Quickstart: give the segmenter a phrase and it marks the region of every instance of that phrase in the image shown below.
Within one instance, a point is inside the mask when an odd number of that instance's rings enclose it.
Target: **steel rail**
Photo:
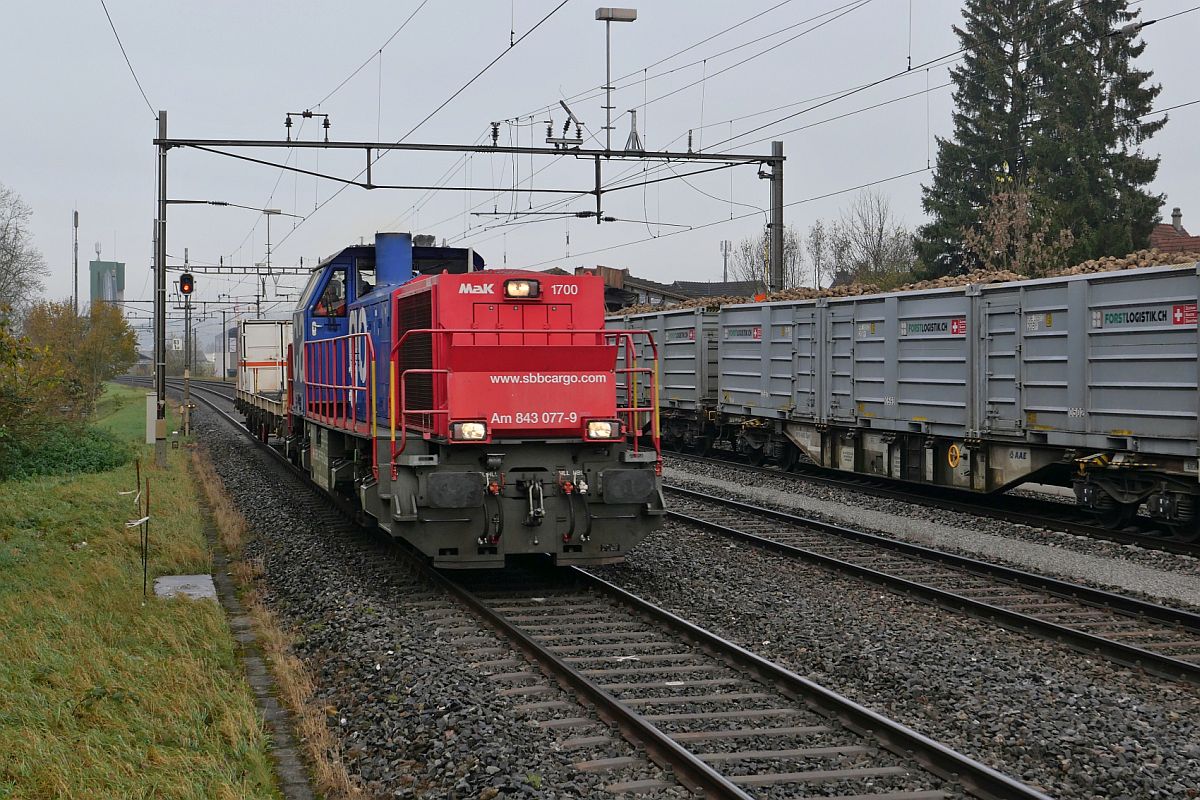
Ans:
[[[422,570],[428,579],[455,597],[472,612],[514,644],[551,677],[596,708],[601,717],[613,721],[627,739],[641,747],[659,766],[671,768],[684,786],[708,798],[727,800],[754,800],[751,796],[636,712],[589,679],[466,589],[435,570],[422,560]]]
[[[1200,664],[1195,664],[990,603],[893,574],[670,509],[667,516],[776,553],[814,563],[916,596],[952,610],[959,611],[1024,632],[1032,629],[1047,638],[1060,641],[1086,653],[1099,653],[1113,661],[1175,680],[1200,683]],[[817,520],[673,486],[663,486],[666,493],[718,505],[738,512],[781,522],[958,569],[968,574],[1047,593],[1074,602],[1131,617],[1180,627],[1186,632],[1200,632],[1200,615],[1077,584],[915,544],[903,542]]]
[[[577,567],[565,568],[578,580],[667,627],[704,650],[801,700],[824,716],[836,719],[846,728],[878,742],[893,754],[911,758],[932,773],[962,786],[981,800],[1050,800],[1049,796],[876,712],[788,670]],[[627,739],[642,747],[653,761],[672,769],[683,785],[713,800],[753,800],[746,792],[659,729],[491,608],[481,599],[430,566],[429,562],[401,548],[400,552],[433,583],[447,591],[536,662],[550,676],[596,707],[600,716],[613,722]],[[205,397],[196,396],[287,469],[311,485],[309,477],[268,444],[257,440],[235,417]],[[199,387],[200,391],[229,400],[233,398],[212,388]],[[353,520],[353,510],[347,504],[334,503]]]
[[[1200,558],[1200,545],[1146,534],[1133,533],[1065,519],[1056,519],[1037,512],[1004,507],[1002,498],[1012,499],[1007,495],[974,495],[961,499],[946,496],[945,492],[956,491],[945,487],[932,487],[919,484],[903,484],[902,489],[886,485],[874,476],[853,473],[843,477],[820,466],[801,465],[802,472],[789,472],[774,468],[753,465],[734,460],[670,451],[669,456],[685,461],[723,467],[733,466],[747,471],[799,482],[803,481],[836,488],[856,490],[878,497],[984,517],[1091,538]],[[1064,511],[1074,511],[1076,507],[1066,504],[1031,501],[1045,511],[1056,505],[1062,506]]]
[[[739,668],[783,689],[786,694],[801,699],[827,717],[835,718],[848,728],[868,738],[876,739],[893,753],[914,759],[929,771],[964,787],[976,797],[1017,800],[1048,797],[1035,789],[945,746],[926,736],[791,671],[580,568],[572,568],[594,587],[644,615],[652,618]]]

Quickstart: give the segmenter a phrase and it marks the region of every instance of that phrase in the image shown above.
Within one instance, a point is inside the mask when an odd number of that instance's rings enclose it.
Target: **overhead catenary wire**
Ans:
[[[320,100],[311,107],[318,108],[332,97],[377,57],[381,58],[383,50],[400,34],[430,0],[423,0],[367,60],[363,62]],[[281,169],[276,181],[263,207],[269,206],[274,197],[283,175],[288,171]],[[379,108],[377,114],[377,130],[381,119],[382,73],[382,63],[380,59],[380,71],[378,81]],[[262,218],[257,218],[236,250],[241,250],[256,230]],[[314,171],[319,171],[319,153],[314,151]],[[297,133],[298,137],[302,131],[306,120],[302,118]],[[314,212],[317,205],[314,189]],[[288,160],[290,160],[294,151],[289,151]],[[293,225],[293,230],[298,227],[298,223]],[[294,191],[298,192],[298,181]],[[296,210],[294,202],[293,213]]]
[[[399,141],[403,142],[469,87],[514,48],[518,45],[567,4],[571,0],[561,0],[558,4],[507,48],[501,52],[444,101],[401,137]]]
[[[708,151],[712,154],[714,148],[742,138],[752,133],[820,108],[869,88],[924,68],[927,76],[931,68],[946,66],[961,58],[966,48],[961,49],[925,62],[912,69],[890,74],[866,83],[855,86],[850,89],[821,96],[821,102],[757,127],[728,138],[711,146]],[[763,142],[880,107],[895,102],[948,87],[951,83],[943,83],[927,89],[877,103],[820,121],[781,132],[775,132],[750,142],[742,142],[737,146],[745,146]],[[1158,20],[1150,20],[1139,23],[1135,31],[1159,21],[1185,14],[1200,9],[1199,6],[1173,13]],[[1096,0],[1063,0],[1078,9],[1098,1]],[[1080,42],[1072,42],[1043,52],[1047,54],[1077,46]],[[648,171],[643,174],[650,175],[666,170],[667,164]],[[561,201],[553,201],[541,208],[549,208],[563,202],[569,202],[574,198],[567,198]],[[1105,37],[1129,31],[1108,31]],[[744,115],[741,119],[760,115],[764,112],[756,112],[750,115]],[[730,147],[716,153],[729,152]],[[927,152],[927,164],[932,162]],[[622,176],[617,176],[614,181],[619,180]],[[800,104],[792,103],[783,107]],[[626,170],[624,174],[628,174],[631,170]]]
[[[570,1],[562,0],[557,5],[513,42],[509,47],[500,53],[425,117],[395,142],[400,144],[431,119],[484,74],[502,58],[540,27]],[[302,226],[304,222],[335,198],[349,186],[354,184],[366,171],[365,167],[355,175],[354,181],[346,182],[318,205],[314,209],[304,220],[285,235],[278,244],[282,245]],[[384,151],[375,157],[371,163],[377,163],[388,151]]]
[[[518,174],[514,175],[514,180],[513,185],[510,190],[510,187],[505,187],[503,191],[510,191],[517,188],[526,182],[525,180],[521,180]],[[773,124],[777,124],[779,120],[767,124],[747,132],[744,132],[736,137],[729,137],[732,139],[741,138],[756,130],[760,130]],[[526,180],[531,180],[533,175],[538,174],[541,170],[531,170],[529,176]],[[943,60],[946,58],[945,56],[939,59],[933,59],[925,64],[930,64],[938,62],[939,60]],[[865,84],[863,88],[868,88],[873,85],[877,85],[881,81],[877,81],[869,84]],[[1176,14],[1172,14],[1171,17],[1177,16],[1180,14],[1187,13],[1187,11],[1181,11]],[[903,97],[908,97],[915,96],[922,93],[916,92],[910,95],[906,95]],[[862,110],[867,110],[873,107],[877,107],[882,104],[875,104],[874,106],[870,106]],[[474,190],[479,191],[491,191],[493,190],[475,188]],[[803,109],[801,113],[813,110],[813,108],[806,108],[808,109]],[[640,182],[636,183],[628,184],[631,186],[642,185]],[[834,100],[839,99],[843,96],[849,96],[844,94],[834,98]],[[848,115],[840,115],[839,117],[831,118],[832,119],[843,118]],[[1085,5],[1089,2],[1095,0],[1087,0],[1080,5]],[[892,76],[885,76],[882,80],[888,80]],[[797,115],[792,114],[785,118],[791,118]],[[940,88],[947,84],[943,84],[938,87],[930,87],[933,88]],[[1150,21],[1144,24],[1152,24],[1154,21]],[[516,169],[518,165],[514,164],[514,169]],[[823,103],[819,105],[826,105],[826,103]],[[887,102],[896,102],[894,100]],[[518,214],[514,216],[519,216],[519,212]],[[849,112],[852,113],[858,113],[856,112]],[[813,123],[816,124],[822,124],[820,123]],[[812,127],[810,126],[803,126],[806,127]]]
[[[768,54],[781,47],[818,30],[873,2],[873,0],[860,0],[835,15],[768,47],[742,59],[700,79],[676,88],[647,101],[645,105],[653,104],[693,87],[705,80],[710,80]]]
[[[925,173],[931,171],[932,167],[922,167],[886,177],[862,183],[849,187],[812,196],[784,204],[785,209],[837,196]],[[578,253],[576,257],[605,252],[654,240],[705,229],[730,222],[757,216],[757,211],[727,219],[723,218],[694,226],[685,230],[674,231],[655,237],[646,237]],[[1180,103],[1160,109],[1156,109],[1139,116],[1144,118],[1176,109],[1200,104],[1200,98],[1194,100]],[[550,259],[526,265],[530,269],[552,263],[559,259]],[[995,156],[1006,155],[1005,150],[989,154]],[[1200,10],[1199,6],[1193,10]]]
[[[648,65],[614,79],[614,90],[620,90],[635,85],[638,81],[622,85],[619,83],[640,74],[642,82],[667,76],[700,64],[701,60],[692,61],[653,75],[647,75],[648,71],[761,17],[793,1],[785,0],[779,3],[723,29],[699,41],[685,47]],[[841,11],[862,2],[862,0],[851,0],[844,4],[767,33],[762,37],[755,38],[705,57],[708,61],[755,44],[761,44],[763,39],[779,35],[800,26]],[[602,92],[595,89],[588,89],[562,99],[568,102],[591,99],[602,96]],[[538,107],[535,113],[555,109],[556,104]]]
[[[129,71],[134,80],[139,92],[141,95],[152,115],[157,119],[157,112],[154,106],[150,101],[144,88],[133,66],[106,4],[105,0],[100,0],[101,5]]]
[[[338,92],[377,57],[381,57],[382,53],[391,43],[407,26],[430,0],[423,0],[419,4],[386,40],[364,61],[322,98],[309,108],[319,108]]]

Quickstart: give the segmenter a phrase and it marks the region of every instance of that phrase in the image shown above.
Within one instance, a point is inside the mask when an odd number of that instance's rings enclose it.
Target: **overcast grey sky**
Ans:
[[[167,109],[171,136],[282,139],[284,114],[322,104],[335,139],[398,140],[494,57],[559,4],[560,0],[429,0],[380,55],[377,51],[422,0],[365,0],[351,3],[106,0],[114,22],[152,107]],[[471,216],[468,211],[526,211],[553,202],[575,211],[594,208],[590,197],[565,203],[557,196],[446,192],[436,194],[348,189],[325,204],[338,185],[193,151],[171,151],[168,174],[171,197],[220,200],[307,217],[273,219],[274,264],[307,262],[383,229],[429,233],[481,251],[491,267],[611,265],[657,280],[720,278],[720,239],[738,240],[760,230],[769,186],[748,166],[607,196],[604,212],[634,222],[597,225],[591,220],[530,217],[500,228],[506,217]],[[958,49],[950,26],[960,20],[961,4],[952,0],[750,0],[738,3],[692,0],[643,0],[636,23],[613,25],[614,77],[635,73],[614,96],[619,111],[638,106],[641,138],[648,149],[685,149],[689,128],[699,149],[814,104],[812,99],[875,80]],[[127,299],[149,298],[155,119],[128,71],[99,0],[6,3],[0,45],[5,124],[0,125],[0,182],[16,190],[34,210],[33,233],[50,266],[49,297],[70,296],[72,209],[79,208],[82,275],[98,241],[104,258],[127,261]],[[947,68],[913,72],[734,141],[740,152],[769,152],[772,137],[785,141],[785,221],[800,227],[837,214],[852,196],[841,190],[925,168],[933,137],[950,133],[951,89],[924,90],[947,82]],[[543,144],[547,106],[561,127],[560,98],[566,97],[591,134],[601,135],[604,33],[593,3],[571,0],[407,140],[472,144],[486,135],[490,121],[520,119],[521,125],[501,125],[500,141]],[[460,163],[454,154],[392,153],[374,168],[375,182],[425,184],[444,177],[453,186],[523,186],[548,187],[589,188],[593,166],[570,158],[534,160],[480,154]],[[262,262],[267,244],[261,214],[232,208],[174,206],[170,214],[169,251],[180,259],[186,246],[193,261]],[[1178,110],[1146,149],[1163,157],[1155,189],[1184,210],[1184,222],[1200,229],[1196,106]],[[1146,52],[1141,61],[1164,87],[1157,108],[1200,98],[1193,62],[1200,11],[1145,28]],[[264,157],[350,177],[362,167],[361,154],[273,151]],[[878,184],[910,227],[922,221],[919,188],[928,171]],[[253,278],[200,276],[197,299],[253,295]],[[1157,19],[1193,6],[1192,0],[1143,0],[1143,19]],[[764,10],[763,16],[660,64],[670,55]],[[619,118],[613,144],[625,144],[630,119]],[[914,93],[913,97],[839,119],[842,114]],[[373,53],[375,58],[331,97],[325,97]],[[310,122],[298,135],[308,140],[319,134]],[[778,44],[776,48],[722,73],[723,69]],[[605,177],[614,178],[629,167],[612,164]],[[767,115],[746,116],[791,103],[799,104]]]

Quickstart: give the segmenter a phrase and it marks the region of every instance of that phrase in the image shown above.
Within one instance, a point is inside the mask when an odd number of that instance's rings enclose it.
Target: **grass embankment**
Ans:
[[[252,621],[259,645],[268,662],[277,687],[279,697],[292,713],[296,733],[302,743],[316,788],[328,800],[351,800],[364,796],[347,771],[337,743],[326,722],[326,713],[314,702],[315,684],[307,669],[293,651],[293,639],[280,620],[263,601],[259,580],[262,574],[260,565],[243,557],[242,549],[251,532],[247,521],[225,492],[223,483],[203,449],[192,456],[199,484],[206,495],[224,548],[230,559],[231,572],[246,610]]]
[[[135,487],[133,461],[118,468],[92,474],[44,477],[0,483],[0,798],[232,798],[277,796],[266,740],[249,687],[245,684],[223,613],[216,603],[149,599],[143,604],[139,530],[124,525],[138,516],[131,497],[117,494]],[[129,452],[141,457],[143,478],[151,481],[150,574],[207,573],[210,568],[195,489],[188,471],[186,450],[172,450],[165,470],[153,467],[152,448],[135,442],[143,437],[146,390],[109,386],[99,408],[96,424],[128,444]]]

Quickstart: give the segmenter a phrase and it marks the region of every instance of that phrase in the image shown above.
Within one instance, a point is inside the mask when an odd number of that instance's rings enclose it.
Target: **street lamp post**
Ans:
[[[630,8],[601,7],[596,10],[595,19],[605,21],[606,39],[606,83],[604,88],[606,92],[605,108],[606,114],[606,142],[605,147],[606,151],[611,151],[611,133],[613,129],[611,115],[613,108],[611,93],[613,89],[611,75],[611,22],[631,22],[637,20],[637,10]]]

